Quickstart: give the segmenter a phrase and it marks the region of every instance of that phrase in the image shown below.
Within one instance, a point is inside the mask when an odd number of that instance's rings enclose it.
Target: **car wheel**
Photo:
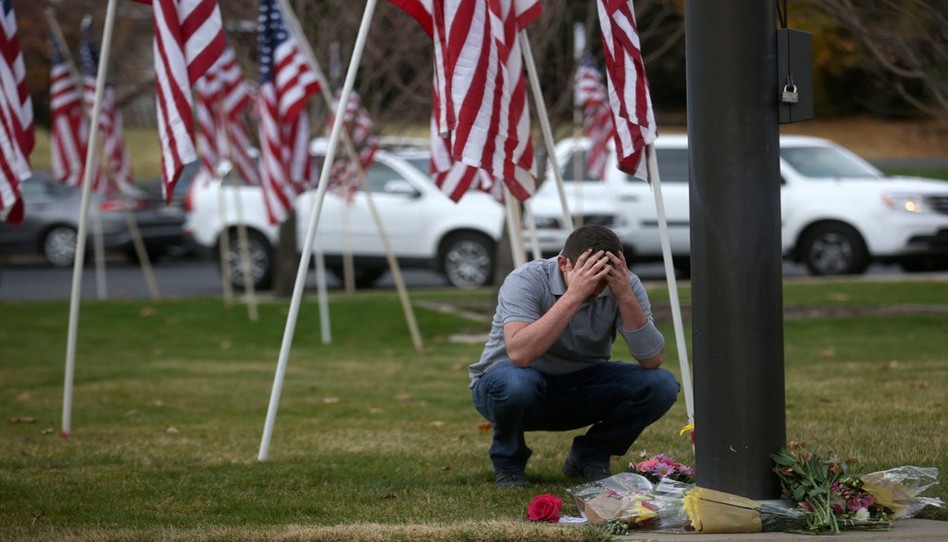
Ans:
[[[494,253],[494,243],[486,236],[475,233],[461,233],[450,236],[442,244],[440,267],[442,271],[452,286],[467,289],[483,286],[490,283],[493,275]]]
[[[75,229],[69,226],[59,225],[52,228],[45,234],[42,244],[43,253],[48,263],[56,267],[67,267],[73,265],[75,260],[77,240],[77,233]]]
[[[250,275],[255,289],[266,289],[270,287],[272,282],[274,265],[273,256],[273,249],[268,239],[262,234],[255,230],[247,230]],[[226,261],[222,263],[228,266],[230,273],[230,283],[237,288],[243,288],[244,284],[243,270],[238,233],[234,230],[228,233],[228,247],[226,253]]]
[[[869,262],[868,252],[864,242],[858,232],[848,225],[839,223],[829,223],[818,225],[810,229],[801,237],[800,246],[800,259],[807,267],[811,274],[819,276],[857,274],[864,272]]]

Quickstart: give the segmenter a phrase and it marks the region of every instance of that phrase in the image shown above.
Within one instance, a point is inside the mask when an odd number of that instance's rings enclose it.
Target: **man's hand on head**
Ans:
[[[612,270],[609,259],[606,252],[601,250],[595,252],[591,249],[587,249],[579,256],[574,264],[565,258],[565,266],[563,270],[568,292],[574,292],[583,299],[596,295],[601,283]]]
[[[609,262],[609,271],[605,277],[608,286],[616,299],[621,299],[625,296],[629,295],[633,295],[629,282],[629,270],[625,259],[623,253],[614,254],[606,251],[605,256]]]

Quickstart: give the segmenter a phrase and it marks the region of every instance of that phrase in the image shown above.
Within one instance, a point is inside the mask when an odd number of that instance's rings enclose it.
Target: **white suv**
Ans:
[[[503,232],[504,208],[486,193],[471,191],[456,204],[441,193],[426,174],[396,153],[379,150],[366,174],[371,196],[400,266],[407,268],[426,268],[441,272],[454,287],[471,288],[489,284],[493,278],[495,247]],[[236,287],[243,285],[241,275],[234,269],[238,262],[237,219],[234,196],[239,195],[250,244],[252,273],[256,287],[265,288],[271,285],[275,267],[275,250],[278,240],[278,227],[268,223],[260,187],[242,184],[231,170],[225,176],[224,193],[221,198],[221,179],[195,179],[185,205],[188,215],[184,230],[199,244],[219,254],[218,245],[223,228],[228,228],[229,248],[227,259],[233,271],[230,275]],[[368,286],[388,269],[384,246],[368,206],[365,193],[359,190],[349,205],[336,193],[327,190],[320,215],[315,242],[323,252],[327,268],[341,277],[344,248],[348,246],[353,254],[356,285]],[[298,197],[295,204],[297,223],[297,250],[301,251],[316,193],[314,188]],[[311,148],[318,160],[325,155],[325,140],[315,140]],[[221,213],[221,201],[225,202],[225,212]]]
[[[948,181],[886,176],[860,157],[830,141],[814,137],[782,136],[780,155],[782,227],[782,250],[785,258],[805,264],[813,275],[861,274],[872,261],[898,263],[907,271],[948,270]],[[575,222],[604,224],[616,230],[623,242],[629,262],[661,260],[662,256],[653,192],[647,183],[617,170],[614,155],[610,156],[605,180],[589,179],[584,162],[588,142],[584,139],[564,139],[556,147],[558,162],[562,168],[567,199]],[[690,271],[689,184],[687,137],[683,135],[662,135],[655,142],[674,264],[686,277]],[[561,226],[562,212],[556,187],[550,173],[532,201],[543,253],[558,252],[567,233]]]

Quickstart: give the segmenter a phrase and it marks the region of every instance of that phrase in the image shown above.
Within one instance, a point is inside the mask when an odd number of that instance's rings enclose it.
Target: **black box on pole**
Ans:
[[[777,49],[778,87],[774,94],[778,101],[779,123],[784,124],[814,119],[812,44],[812,34],[803,31],[785,28],[776,30]],[[795,98],[784,99],[785,91]]]

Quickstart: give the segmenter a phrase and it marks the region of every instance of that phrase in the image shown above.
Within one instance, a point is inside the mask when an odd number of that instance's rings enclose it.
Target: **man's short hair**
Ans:
[[[566,258],[575,263],[580,255],[588,249],[592,249],[594,253],[599,250],[607,251],[617,255],[622,252],[622,245],[617,235],[609,228],[599,225],[583,225],[574,229],[567,239],[561,252]]]

